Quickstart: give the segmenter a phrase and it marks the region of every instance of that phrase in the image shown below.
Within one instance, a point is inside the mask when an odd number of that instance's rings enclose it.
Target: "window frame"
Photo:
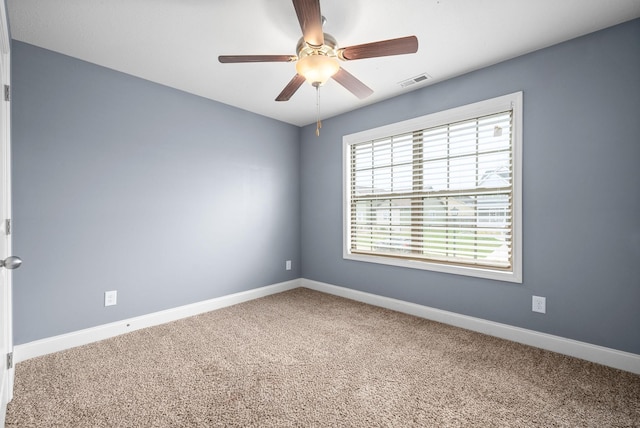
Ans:
[[[518,283],[522,283],[522,164],[523,92],[520,91],[486,100],[449,109],[407,120],[343,136],[343,259],[462,275]],[[506,111],[512,109],[512,143],[511,147],[512,165],[512,266],[510,271],[485,267],[457,265],[424,260],[397,258],[381,255],[351,253],[351,202],[350,198],[351,176],[351,145],[449,124]]]

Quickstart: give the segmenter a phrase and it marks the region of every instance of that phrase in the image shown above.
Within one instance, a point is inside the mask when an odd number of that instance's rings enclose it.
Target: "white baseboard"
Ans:
[[[31,342],[14,347],[14,362],[17,363],[32,358],[98,341],[136,330],[173,321],[300,287],[304,287],[326,293],[420,317],[532,346],[575,357],[634,373],[640,374],[640,355],[634,354],[548,334],[442,310],[395,299],[302,278],[255,289],[154,313]]]
[[[178,307],[149,314],[94,327],[14,346],[13,351],[14,364],[25,360],[102,340],[122,334],[192,316],[285,291],[300,287],[300,279],[289,281],[267,286]]]
[[[470,330],[578,358],[634,373],[640,374],[640,355],[617,350],[535,331],[464,315],[364,292],[306,279],[301,279],[301,286],[318,291],[381,307]]]

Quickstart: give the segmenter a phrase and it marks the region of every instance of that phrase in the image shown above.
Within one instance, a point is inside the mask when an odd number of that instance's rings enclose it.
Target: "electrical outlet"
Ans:
[[[291,268],[291,260],[287,260],[285,264],[285,269],[287,270],[291,270],[292,266]]]
[[[109,306],[116,305],[117,303],[117,293],[116,289],[111,291],[106,291],[104,297],[104,307]]]
[[[546,313],[546,298],[544,297],[536,296],[532,296],[532,311],[535,312],[542,313]]]

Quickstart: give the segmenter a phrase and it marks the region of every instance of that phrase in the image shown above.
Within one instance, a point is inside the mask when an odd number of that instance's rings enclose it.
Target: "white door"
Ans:
[[[0,1],[0,137],[0,264],[4,264],[4,260],[10,255],[11,247],[10,236],[6,219],[10,218],[11,207],[10,190],[10,115],[9,101],[5,97],[5,87],[8,87],[10,80],[10,48],[7,17],[4,1]],[[7,403],[11,400],[13,391],[13,368],[8,365],[7,355],[12,352],[13,343],[12,338],[12,306],[11,283],[11,270],[0,266],[0,420],[0,426],[4,426],[4,422]]]

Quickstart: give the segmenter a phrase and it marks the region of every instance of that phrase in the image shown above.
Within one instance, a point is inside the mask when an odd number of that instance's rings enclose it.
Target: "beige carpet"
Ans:
[[[6,427],[228,427],[235,426],[286,427],[343,426],[366,427],[531,427],[640,427],[640,376],[633,374],[302,288],[171,323],[138,331],[104,341],[19,363],[16,368],[15,396],[8,408]]]

